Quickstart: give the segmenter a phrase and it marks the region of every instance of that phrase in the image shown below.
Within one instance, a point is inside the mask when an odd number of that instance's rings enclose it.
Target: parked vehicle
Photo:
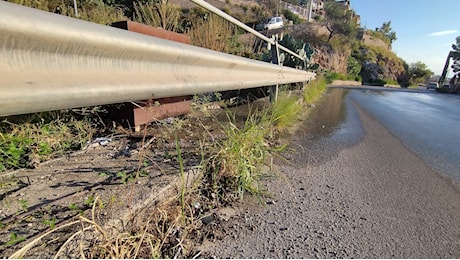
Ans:
[[[437,82],[431,82],[427,85],[427,89],[437,89],[439,86]]]
[[[268,19],[265,20],[257,25],[256,26],[256,30],[269,30],[276,29],[284,27],[284,23],[283,18],[278,16],[279,17],[272,17]]]

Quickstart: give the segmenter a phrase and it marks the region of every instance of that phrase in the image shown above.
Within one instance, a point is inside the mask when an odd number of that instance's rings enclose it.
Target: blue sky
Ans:
[[[455,42],[455,38],[460,35],[460,0],[363,0],[351,0],[351,7],[361,18],[361,26],[370,29],[380,28],[384,22],[391,21],[392,31],[396,32],[397,39],[392,45],[393,51],[401,58],[409,64],[419,61],[425,63],[432,72],[436,75],[440,75],[444,66],[448,53],[452,50],[452,46]]]

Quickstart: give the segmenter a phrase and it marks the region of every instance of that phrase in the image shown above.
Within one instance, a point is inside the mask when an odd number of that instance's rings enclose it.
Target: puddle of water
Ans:
[[[343,149],[355,144],[360,140],[364,133],[357,112],[348,97],[349,90],[337,88],[329,88],[323,102],[314,108],[308,119],[304,122],[295,135],[292,145],[301,147],[299,156],[306,162],[312,160],[315,162],[321,163],[333,158]]]
[[[305,122],[300,128],[297,134],[300,135],[304,135],[314,137],[328,136],[335,130],[345,118],[345,109],[343,105],[343,100],[348,90],[340,89],[328,89],[325,97],[322,103],[315,107],[310,114],[308,119]]]
[[[322,138],[327,137],[335,139],[352,139],[356,141],[356,137],[362,134],[361,126],[353,106],[352,107],[350,101],[347,97],[349,90],[337,88],[332,88],[327,91],[324,101],[314,109],[310,115],[310,118],[303,124],[298,133],[298,135],[302,135],[306,137],[317,138]]]

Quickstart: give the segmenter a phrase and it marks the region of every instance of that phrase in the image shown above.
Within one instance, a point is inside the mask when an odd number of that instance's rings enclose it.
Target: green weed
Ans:
[[[75,149],[80,149],[87,141],[91,139],[94,131],[89,120],[84,119],[80,120],[75,119],[66,115],[53,112],[46,114],[37,114],[33,116],[20,116],[11,118],[7,118],[0,122],[0,172],[6,170],[22,168],[33,168],[42,162],[63,154],[68,151]]]
[[[267,143],[267,137],[270,136],[272,129],[270,120],[267,114],[262,115],[255,113],[250,114],[242,126],[237,126],[234,115],[229,111],[227,111],[228,122],[221,125],[225,134],[224,139],[216,141],[214,149],[207,165],[211,174],[210,178],[211,184],[216,193],[220,194],[235,190],[239,198],[242,199],[245,192],[249,192],[253,194],[260,195],[262,191],[259,185],[260,173],[260,169],[270,151],[270,147]]]
[[[55,225],[56,225],[56,221],[57,221],[56,217],[51,218],[53,219],[49,219],[43,220],[43,224],[44,224],[50,227],[50,229],[54,229]]]
[[[12,246],[17,244],[25,240],[25,237],[23,236],[18,236],[17,233],[13,233],[15,232],[11,233],[10,234],[10,238],[6,243],[7,246]]]
[[[126,184],[140,177],[145,177],[149,175],[147,171],[141,169],[138,171],[130,173],[122,172],[118,172],[117,171],[116,176],[120,178],[121,182],[124,184]]]
[[[179,197],[182,212],[182,216],[185,216],[185,199],[186,183],[184,169],[183,163],[182,156],[179,139],[177,135],[177,131],[174,131],[175,142],[176,148],[177,158],[179,165],[179,172],[181,180],[180,196]]]
[[[85,199],[84,204],[88,206],[92,206],[94,204],[95,198],[93,194],[90,195]]]
[[[299,98],[295,96],[289,96],[285,94],[280,94],[277,99],[272,108],[272,122],[277,129],[283,129],[291,126],[297,122],[299,114],[303,111],[303,107],[302,103],[299,103]]]
[[[304,90],[303,97],[305,103],[310,104],[315,103],[322,95],[326,90],[327,86],[327,82],[325,78],[321,76],[320,77],[311,82],[306,86]]]
[[[134,175],[123,172],[118,172],[117,171],[116,176],[120,178],[122,183],[125,184],[135,179],[135,176]]]
[[[75,203],[70,204],[68,207],[70,210],[76,211],[79,210],[78,204],[77,206]]]
[[[29,203],[28,200],[24,199],[19,199],[20,206],[21,210],[24,210],[22,211],[27,212],[28,210]]]

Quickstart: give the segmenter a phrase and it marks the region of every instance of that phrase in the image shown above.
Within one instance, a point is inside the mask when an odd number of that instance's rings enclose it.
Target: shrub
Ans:
[[[177,31],[179,24],[179,19],[181,14],[180,9],[173,5],[167,1],[159,1],[157,2],[149,2],[144,4],[140,2],[134,4],[135,17],[135,21],[155,27],[160,27],[166,30]]]
[[[124,9],[117,6],[110,6],[105,4],[101,1],[78,1],[77,9],[78,13],[78,18],[84,20],[96,23],[103,24],[107,25],[117,21],[126,20],[127,18],[123,13]],[[10,2],[37,9],[45,11],[57,13],[66,16],[75,17],[75,10],[73,4],[67,5],[65,1],[49,0],[7,0]]]
[[[361,81],[361,77],[362,76],[341,74],[333,71],[329,71],[324,74],[324,77],[326,81],[328,84],[333,83],[331,82],[335,80],[354,81]]]
[[[374,79],[370,81],[369,84],[375,86],[384,86],[387,82],[386,80],[382,79]]]
[[[228,122],[218,123],[220,124],[225,137],[215,142],[213,147],[210,148],[210,156],[208,160],[203,163],[207,173],[208,184],[211,188],[214,194],[219,194],[222,200],[232,199],[234,193],[242,200],[245,191],[259,196],[262,192],[259,186],[260,173],[260,169],[269,153],[270,148],[267,144],[266,138],[270,135],[272,130],[267,112],[261,114],[258,112],[250,112],[242,126],[238,126],[231,111],[227,109],[227,114]]]
[[[217,51],[229,53],[233,52],[234,45],[238,43],[235,41],[235,37],[233,37],[236,33],[236,26],[214,14],[210,14],[204,18],[199,19],[192,27],[189,34],[192,40],[192,43],[197,46],[211,49]]]
[[[299,24],[303,22],[303,19],[302,19],[296,14],[289,10],[285,9],[284,11],[283,9],[283,16],[288,20],[292,20],[294,24]]]

